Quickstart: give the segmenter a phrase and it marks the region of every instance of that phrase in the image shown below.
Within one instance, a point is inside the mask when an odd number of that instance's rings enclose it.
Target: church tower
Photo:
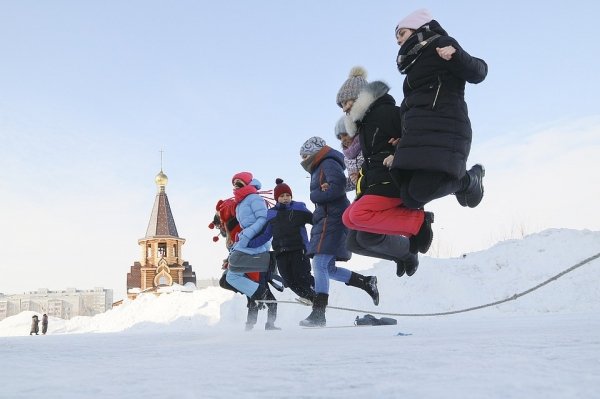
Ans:
[[[155,292],[160,286],[170,286],[174,284],[184,285],[189,282],[196,284],[196,276],[188,262],[182,260],[182,247],[185,242],[184,238],[179,237],[165,188],[168,182],[168,178],[161,169],[155,179],[158,190],[150,218],[145,237],[138,240],[141,253],[140,262],[135,262],[127,276],[127,292],[128,298],[133,299],[141,292]]]

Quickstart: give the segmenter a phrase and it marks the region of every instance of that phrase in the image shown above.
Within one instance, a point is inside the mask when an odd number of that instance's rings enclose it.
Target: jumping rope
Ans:
[[[327,309],[335,309],[339,310],[380,315],[404,317],[441,316],[462,313],[498,305],[510,301],[515,300],[532,292],[558,279],[582,266],[591,262],[600,257],[600,253],[597,254],[585,259],[539,284],[531,288],[501,300],[481,305],[463,309],[444,312],[430,313],[398,313],[378,312],[367,310],[335,306],[327,306]],[[296,301],[264,300],[256,302],[269,303],[280,303],[293,304],[305,306],[311,306],[307,303]]]

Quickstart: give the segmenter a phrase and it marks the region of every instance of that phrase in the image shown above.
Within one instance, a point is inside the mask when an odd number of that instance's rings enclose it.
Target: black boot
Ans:
[[[248,298],[248,302],[247,307],[248,308],[247,319],[245,327],[245,330],[248,331],[252,330],[254,326],[257,322],[259,308],[258,304],[254,301],[252,299]]]
[[[300,321],[298,325],[305,327],[324,327],[326,324],[325,312],[328,302],[328,294],[317,293],[315,297],[313,302],[313,306],[311,314],[305,319]]]
[[[406,272],[407,276],[412,276],[416,271],[418,267],[419,263],[418,256],[415,254],[409,253],[404,257],[397,262],[397,274],[399,278]]]
[[[350,279],[347,285],[353,286],[362,289],[368,293],[371,297],[376,307],[379,303],[379,294],[377,286],[377,276],[364,276],[354,272],[352,272]]]
[[[400,278],[402,275],[397,273],[397,272],[401,264],[404,272],[405,271],[407,276],[412,276],[416,272],[419,267],[419,257],[415,254],[410,253],[404,257],[397,262],[396,261],[397,266],[396,273]]]
[[[415,254],[413,259],[411,261],[407,261],[405,264],[405,268],[407,276],[413,276],[416,272],[418,268],[419,264],[418,256]]]
[[[396,261],[396,273],[398,277],[402,277],[405,273],[406,268],[405,267],[404,261],[400,260]]]
[[[418,233],[409,238],[410,244],[410,253],[417,254],[418,252],[425,253],[428,251],[431,245],[433,237],[433,233],[431,225],[434,221],[434,214],[431,212],[424,212],[424,220]]]
[[[267,321],[265,325],[265,330],[281,330],[281,328],[275,326],[275,322],[277,315],[277,303],[268,303],[267,306],[268,310],[267,317]],[[269,291],[266,297],[267,300],[276,300],[276,299],[273,295],[269,289]]]
[[[456,198],[461,206],[473,208],[477,206],[481,201],[484,195],[483,178],[485,175],[485,170],[482,164],[476,164],[468,171],[465,176],[468,177],[468,184],[461,190],[455,193]]]

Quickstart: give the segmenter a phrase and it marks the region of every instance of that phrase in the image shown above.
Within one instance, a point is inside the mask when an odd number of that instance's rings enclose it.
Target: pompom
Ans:
[[[214,236],[213,238],[213,242],[215,242],[219,241],[219,237],[218,236]]]
[[[214,229],[215,227],[215,225],[212,221],[208,226],[209,229]]]
[[[362,77],[366,79],[367,75],[367,73],[365,69],[363,67],[359,66],[356,66],[352,68],[349,75],[349,78],[358,77]]]
[[[275,180],[276,185],[278,185],[282,183],[283,183],[283,179],[279,178],[276,178],[276,182]]]

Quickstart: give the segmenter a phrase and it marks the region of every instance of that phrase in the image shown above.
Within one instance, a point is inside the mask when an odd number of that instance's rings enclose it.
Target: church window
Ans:
[[[158,245],[158,249],[157,253],[158,257],[163,257],[167,256],[167,248],[166,243],[159,243]]]

